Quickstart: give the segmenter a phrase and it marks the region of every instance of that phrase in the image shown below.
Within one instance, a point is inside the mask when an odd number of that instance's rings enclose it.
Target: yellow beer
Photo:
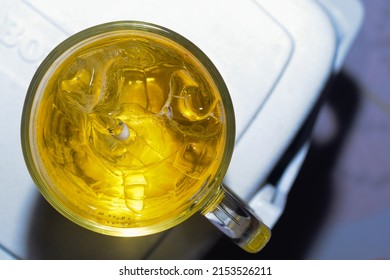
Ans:
[[[219,88],[203,64],[188,50],[176,42],[161,35],[143,30],[115,30],[108,33],[97,35],[79,42],[57,57],[50,69],[35,86],[40,95],[31,102],[31,114],[29,122],[31,158],[46,187],[43,192],[51,203],[67,215],[76,219],[81,224],[99,224],[97,231],[117,235],[140,235],[155,231],[147,228],[156,225],[164,226],[165,221],[181,221],[191,213],[203,207],[207,197],[217,191],[212,188],[216,181],[221,181],[221,163],[226,160],[226,151],[227,131],[225,106]],[[125,233],[114,228],[141,229],[135,232]]]

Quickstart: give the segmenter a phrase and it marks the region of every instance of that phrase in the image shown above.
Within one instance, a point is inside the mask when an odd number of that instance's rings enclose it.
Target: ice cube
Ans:
[[[94,59],[86,60],[78,58],[75,63],[68,68],[63,69],[63,70],[59,76],[59,96],[71,105],[84,112],[91,112],[95,106],[99,103],[102,97],[101,87],[102,89],[102,79],[99,67],[100,67]]]
[[[133,104],[137,104],[143,108],[147,108],[148,104],[148,98],[146,92],[146,81],[145,72],[141,71],[129,69],[122,69],[117,72],[118,78],[118,92],[119,96],[118,103],[121,104],[126,103]]]
[[[215,156],[215,147],[214,140],[207,140],[203,139],[203,140],[196,142],[197,141],[188,142],[182,146],[180,150],[177,154],[174,162],[174,166],[178,169],[184,174],[192,178],[198,178],[202,177],[202,173],[209,167],[212,161]]]
[[[184,118],[184,119],[192,121],[198,121],[207,118],[214,109],[217,99],[215,98],[213,90],[203,81],[196,81],[186,70],[182,69],[172,74],[170,85],[172,100],[171,104],[173,111],[174,118],[179,120]]]
[[[145,188],[148,184],[143,174],[136,173],[134,174],[129,174],[125,176],[124,181],[124,189],[125,203],[128,208],[135,213],[139,214],[143,210],[144,206],[145,192]]]
[[[155,113],[160,113],[164,107],[164,105],[169,105],[169,82],[171,73],[173,72],[175,68],[171,66],[159,65],[156,67],[154,67],[145,71],[146,77],[146,91],[148,98],[148,104],[147,108],[150,112]]]
[[[174,167],[172,162],[166,160],[156,165],[149,168],[145,171],[145,176],[149,184],[148,185],[145,190],[146,195],[148,198],[155,197],[170,196],[174,196],[178,182],[181,181],[184,175],[181,171]]]
[[[115,188],[120,185],[123,185],[123,181],[122,174],[118,171],[109,169],[103,162],[84,146],[83,147],[85,150],[80,149],[73,152],[73,158],[74,168],[73,173],[77,174],[90,188],[98,197],[109,192],[112,192],[111,188]]]
[[[155,64],[154,50],[151,50],[147,42],[143,42],[135,40],[129,40],[121,43],[120,46],[123,46],[123,49],[126,50],[126,54],[124,57],[125,61],[127,61],[131,67],[140,69],[144,69],[151,66]]]
[[[76,93],[81,94],[85,93],[88,89],[90,85],[92,78],[92,73],[86,69],[82,68],[77,71],[77,72],[72,78],[67,80],[63,80],[61,83],[61,89],[69,93]]]

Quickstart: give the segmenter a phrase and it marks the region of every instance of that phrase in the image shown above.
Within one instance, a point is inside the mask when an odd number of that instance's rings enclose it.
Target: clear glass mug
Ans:
[[[21,131],[22,148],[28,169],[34,181],[42,194],[53,207],[70,220],[92,231],[115,236],[142,236],[162,231],[177,225],[198,211],[202,214],[243,249],[249,252],[259,252],[270,238],[270,231],[252,211],[222,184],[233,150],[235,134],[235,121],[232,103],[226,85],[216,68],[203,52],[187,39],[168,29],[145,22],[125,21],[104,24],[89,28],[70,37],[55,48],[41,64],[31,82],[24,104]]]

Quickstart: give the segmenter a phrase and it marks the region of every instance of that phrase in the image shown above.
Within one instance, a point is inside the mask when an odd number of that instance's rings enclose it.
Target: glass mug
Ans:
[[[252,211],[221,184],[232,156],[235,134],[235,121],[232,103],[226,85],[215,67],[202,51],[184,37],[163,27],[143,22],[124,21],[104,24],[89,28],[70,37],[55,48],[43,61],[34,76],[28,90],[23,110],[21,133],[22,146],[26,164],[33,179],[42,194],[55,209],[72,221],[92,231],[114,236],[141,236],[159,232],[175,226],[197,212],[201,213],[236,243],[248,252],[259,252],[270,238],[270,231]]]

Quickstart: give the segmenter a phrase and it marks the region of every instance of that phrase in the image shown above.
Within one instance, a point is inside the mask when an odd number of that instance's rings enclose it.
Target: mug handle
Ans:
[[[233,240],[236,244],[249,253],[258,253],[267,243],[271,236],[271,231],[253,212],[250,207],[236,197],[222,184],[221,184],[219,189],[220,193],[214,203],[212,203],[201,212],[208,220],[227,236]]]

